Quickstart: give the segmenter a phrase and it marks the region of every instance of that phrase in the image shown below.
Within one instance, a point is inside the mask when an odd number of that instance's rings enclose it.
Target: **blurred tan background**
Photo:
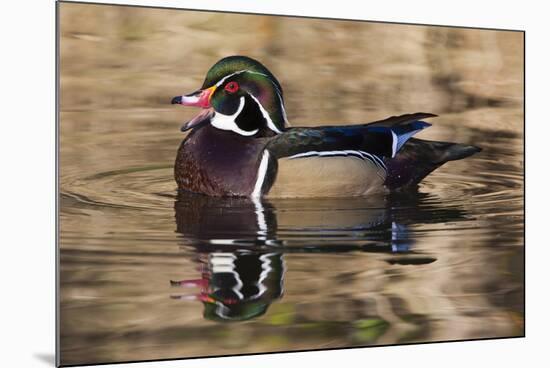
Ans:
[[[331,347],[519,335],[523,333],[523,34],[516,32],[245,15],[61,3],[60,8],[60,49],[61,319],[62,359],[66,364]],[[171,97],[199,89],[207,70],[220,58],[237,53],[261,60],[283,85],[289,121],[295,126],[368,122],[398,114],[422,111],[440,115],[420,137],[480,145],[482,154],[444,166],[422,183],[421,191],[427,196],[419,202],[430,220],[410,226],[415,251],[437,260],[421,267],[388,265],[386,253],[286,255],[285,295],[261,318],[240,324],[218,324],[202,319],[202,303],[172,301],[169,279],[198,278],[196,252],[179,247],[190,240],[183,234],[175,234],[173,162],[183,136],[178,127],[198,111],[170,105]],[[298,204],[273,203],[279,223],[291,236],[302,235],[301,227],[332,216],[352,228],[365,218],[364,208],[315,211],[309,217]],[[436,214],[449,209],[463,213],[458,219],[438,218]],[[350,232],[345,240],[362,241],[361,234]],[[325,239],[311,237],[312,246]]]
[[[247,55],[262,61],[275,75],[284,87],[289,120],[295,125],[320,124],[343,122],[360,122],[389,115],[419,111],[433,112],[439,114],[476,113],[475,119],[466,119],[470,125],[521,131],[523,87],[523,33],[512,32],[312,19],[262,16],[71,4],[62,4],[61,19],[61,111],[74,111],[112,109],[161,109],[175,111],[169,104],[171,96],[196,90],[200,86],[207,71],[220,58],[235,54]],[[509,106],[509,113],[498,121],[490,121],[491,108]],[[193,110],[177,113],[191,116]]]

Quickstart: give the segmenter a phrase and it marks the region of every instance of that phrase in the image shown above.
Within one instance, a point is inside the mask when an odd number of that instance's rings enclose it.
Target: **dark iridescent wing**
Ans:
[[[432,117],[438,117],[434,114],[430,113],[417,112],[419,113],[406,114],[397,116],[393,116],[386,119],[365,124],[366,125],[372,127],[392,127],[409,124],[413,122]]]
[[[426,118],[436,116],[428,113],[418,113],[392,117],[383,120],[361,125],[335,126],[327,126],[308,128],[304,127],[290,128],[273,138],[269,143],[267,147],[276,158],[305,156],[314,154],[323,155],[338,155],[356,152],[382,157],[394,157],[406,141],[416,133],[431,125],[420,120]]]

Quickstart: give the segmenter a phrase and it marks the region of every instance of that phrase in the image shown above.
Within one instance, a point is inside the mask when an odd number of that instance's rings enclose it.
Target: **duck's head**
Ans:
[[[181,130],[185,131],[207,123],[219,129],[231,131],[243,136],[268,135],[282,133],[287,123],[284,105],[282,88],[277,80],[267,68],[256,60],[243,56],[231,56],[222,59],[212,66],[208,72],[201,88],[193,93],[181,96],[177,96],[172,99],[172,104],[177,104],[199,107],[203,109],[197,116],[182,126]]]

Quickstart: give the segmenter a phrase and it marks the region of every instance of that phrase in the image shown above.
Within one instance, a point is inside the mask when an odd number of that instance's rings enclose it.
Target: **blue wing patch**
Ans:
[[[431,124],[421,121],[416,121],[401,125],[397,125],[390,127],[374,126],[376,127],[369,127],[369,131],[374,132],[391,133],[392,137],[392,153],[391,157],[393,158],[397,153],[410,138],[417,133],[422,130],[426,128],[431,126]]]
[[[407,125],[393,127],[391,128],[392,132],[396,135],[397,141],[394,145],[396,150],[393,150],[393,157],[411,137],[420,131],[431,126],[431,124],[421,121],[416,121],[412,123]]]

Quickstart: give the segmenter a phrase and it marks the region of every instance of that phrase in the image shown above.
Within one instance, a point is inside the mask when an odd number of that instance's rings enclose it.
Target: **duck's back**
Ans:
[[[386,158],[393,158],[409,137],[430,125],[418,119],[434,116],[431,114],[416,114],[397,117],[374,123],[343,126],[326,126],[311,128],[292,128],[270,141],[267,147],[271,155],[276,156],[278,165],[276,177],[267,195],[271,197],[326,197],[359,196],[386,191],[384,184],[387,178]]]
[[[270,142],[267,147],[271,155],[277,157],[278,167],[273,185],[266,195],[272,197],[329,197],[358,196],[415,186],[427,175],[446,162],[464,158],[480,151],[478,147],[461,144],[420,140],[411,138],[415,134],[431,125],[420,120],[436,115],[425,113],[417,113],[393,117],[373,123],[357,125],[290,129]]]

